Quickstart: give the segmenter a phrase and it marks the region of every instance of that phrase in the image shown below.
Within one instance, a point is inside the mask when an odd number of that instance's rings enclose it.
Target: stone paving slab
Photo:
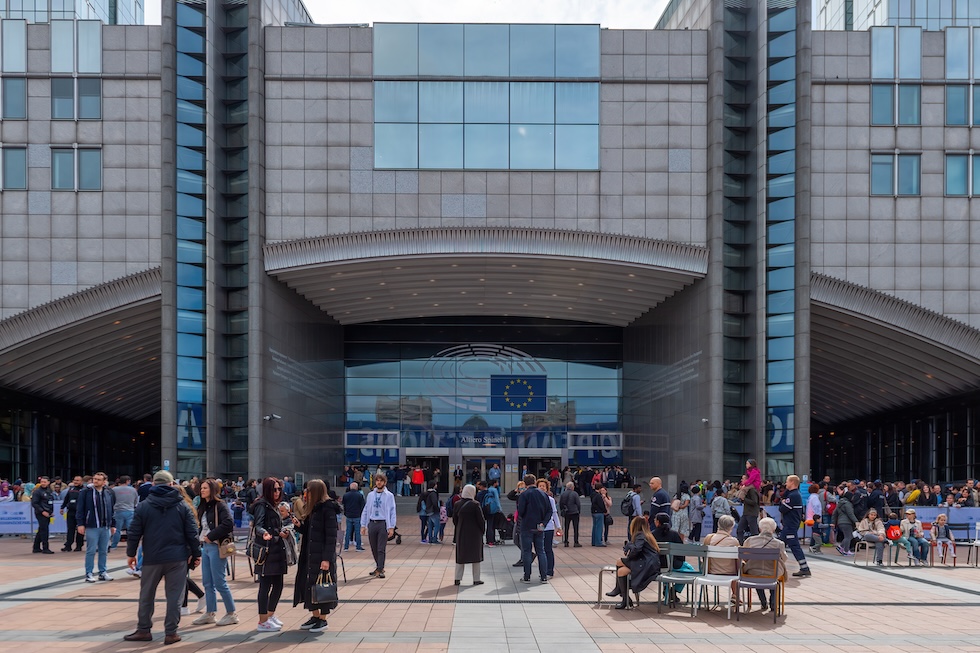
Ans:
[[[413,517],[401,516],[403,545],[389,545],[386,580],[367,577],[374,564],[368,551],[344,553],[348,583],[341,583],[342,606],[330,616],[330,630],[318,635],[296,630],[309,614],[291,605],[293,574],[289,574],[278,614],[287,626],[279,633],[256,633],[256,587],[248,576],[246,560],[239,559],[237,580],[229,582],[243,623],[233,627],[191,626],[186,616],[181,629],[183,639],[172,651],[232,651],[239,653],[455,652],[562,651],[615,653],[638,651],[784,652],[861,651],[976,651],[980,625],[980,571],[976,567],[866,568],[829,550],[809,559],[814,577],[787,582],[786,614],[773,623],[771,614],[759,614],[757,605],[739,621],[726,619],[725,610],[701,610],[693,619],[687,605],[657,613],[653,589],[645,592],[638,610],[615,611],[611,599],[596,607],[597,569],[614,561],[625,535],[625,519],[619,518],[612,529],[609,547],[556,548],[556,577],[549,583],[519,583],[524,570],[512,567],[520,553],[512,544],[485,549],[481,586],[472,587],[468,569],[462,586],[453,586],[453,546],[448,542],[442,546],[420,544]],[[84,553],[31,554],[29,539],[0,537],[0,641],[16,642],[16,653],[137,651],[161,645],[162,631],[152,644],[126,644],[120,637],[134,629],[139,582],[123,573],[125,559],[121,550],[110,553],[109,568],[116,581],[92,584],[83,583]],[[415,502],[400,499],[400,515]],[[163,603],[158,603],[157,624],[162,620]]]

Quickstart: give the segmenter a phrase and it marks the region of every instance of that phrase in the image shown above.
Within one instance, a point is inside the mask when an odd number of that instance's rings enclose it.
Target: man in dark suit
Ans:
[[[536,477],[531,474],[526,474],[523,479],[527,489],[518,496],[518,513],[521,532],[521,544],[523,556],[524,575],[521,582],[531,583],[532,545],[538,560],[541,583],[548,583],[547,572],[547,557],[544,553],[544,533],[541,525],[547,523],[551,515],[551,505],[547,496],[536,487]]]

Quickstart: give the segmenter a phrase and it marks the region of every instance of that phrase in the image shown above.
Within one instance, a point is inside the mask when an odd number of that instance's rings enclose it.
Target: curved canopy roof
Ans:
[[[343,324],[432,316],[491,315],[557,318],[624,326],[707,273],[707,248],[626,236],[568,231],[509,228],[436,228],[339,235],[270,244],[265,247],[266,270]]]
[[[832,424],[974,390],[980,385],[980,331],[959,322],[880,292],[814,273],[811,278],[811,416],[821,423]]]
[[[82,291],[19,314],[0,322],[0,384],[9,388],[129,419],[137,420],[159,411],[161,399],[161,271],[157,268]]]

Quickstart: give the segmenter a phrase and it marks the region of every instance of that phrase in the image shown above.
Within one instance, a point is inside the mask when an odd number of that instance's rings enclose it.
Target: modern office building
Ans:
[[[624,464],[637,474],[680,479],[736,477],[749,457],[759,459],[767,473],[947,479],[976,475],[980,355],[980,232],[972,227],[977,183],[974,78],[980,74],[980,36],[967,27],[878,26],[866,31],[812,31],[810,3],[679,0],[670,4],[654,30],[608,30],[596,25],[440,24],[313,25],[302,3],[166,1],[161,27],[5,19],[1,24],[0,230],[0,476],[106,469],[136,473],[160,464],[181,474],[336,474],[345,462],[481,468],[500,462],[508,484],[526,466]]]

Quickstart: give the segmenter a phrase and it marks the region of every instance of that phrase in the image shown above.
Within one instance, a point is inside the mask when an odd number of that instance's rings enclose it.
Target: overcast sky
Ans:
[[[654,28],[668,0],[458,0],[454,2],[450,0],[304,0],[316,23],[432,22],[545,23],[599,23],[602,27],[648,29]],[[160,24],[160,0],[145,0],[145,23]]]

